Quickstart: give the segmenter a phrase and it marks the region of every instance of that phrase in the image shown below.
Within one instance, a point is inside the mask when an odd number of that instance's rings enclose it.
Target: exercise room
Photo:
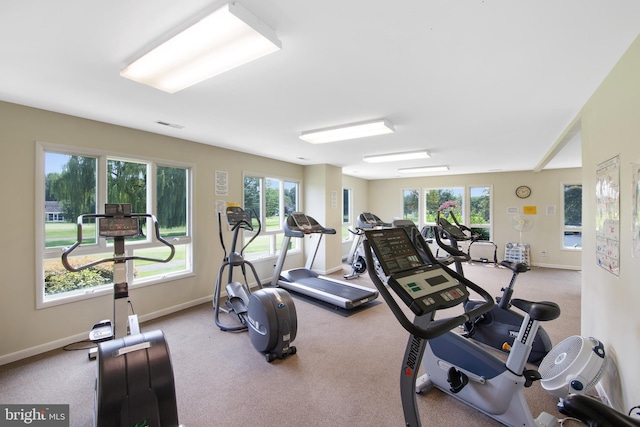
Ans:
[[[5,202],[0,310],[0,425],[65,426],[581,426],[640,426],[639,314],[635,304],[640,298],[640,3],[634,0],[513,3],[507,0],[411,1],[391,4],[379,1],[214,0],[95,2],[33,0],[4,5],[0,18],[0,168]]]

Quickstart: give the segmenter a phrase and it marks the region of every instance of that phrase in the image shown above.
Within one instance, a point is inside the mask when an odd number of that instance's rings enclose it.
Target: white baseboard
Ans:
[[[560,269],[573,270],[580,271],[582,270],[581,266],[565,265],[554,264],[540,263],[532,263],[532,266],[537,267],[549,268]]]
[[[53,350],[61,348],[67,345],[82,341],[87,339],[89,330],[87,332],[63,338],[42,344],[5,355],[0,355],[0,366],[30,357]],[[140,316],[140,322],[148,321],[196,306],[213,300],[211,295],[184,303],[169,307],[150,313]]]

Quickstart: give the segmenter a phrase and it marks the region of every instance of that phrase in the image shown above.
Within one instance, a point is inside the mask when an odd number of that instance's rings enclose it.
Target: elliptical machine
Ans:
[[[157,219],[151,214],[131,213],[131,204],[105,204],[105,214],[92,214],[80,215],[77,220],[77,241],[62,253],[62,263],[68,271],[77,272],[102,263],[113,262],[114,305],[113,322],[103,321],[95,325],[90,334],[91,341],[99,341],[97,349],[98,370],[95,390],[94,425],[98,427],[149,425],[174,427],[179,425],[173,371],[168,346],[161,330],[140,333],[137,315],[126,316],[130,305],[127,278],[127,262],[133,260],[168,263],[175,254],[175,247],[160,236]],[[114,257],[105,258],[75,267],[69,263],[68,257],[82,242],[82,226],[84,218],[97,218],[99,237],[113,238]],[[170,254],[164,259],[135,256],[127,256],[125,250],[125,239],[140,235],[139,218],[150,218],[153,223],[156,239],[170,248]]]
[[[228,256],[223,236],[221,214],[218,212],[219,233],[220,241],[224,251],[224,259],[218,271],[213,298],[214,318],[216,325],[223,331],[248,331],[253,345],[259,352],[264,353],[268,362],[297,353],[297,347],[290,345],[297,335],[297,315],[293,300],[286,290],[278,288],[263,288],[255,268],[243,255],[245,248],[254,241],[261,231],[261,223],[255,214],[258,225],[258,229],[249,241],[241,248],[240,252],[236,251],[240,230],[254,231],[250,216],[239,206],[227,206],[226,211],[227,222],[233,233],[231,250]],[[239,325],[227,325],[219,320],[219,311],[236,314]],[[225,288],[228,297],[225,302],[226,308],[220,306],[220,297],[223,277],[225,268],[228,268],[228,279]],[[251,271],[259,289],[252,293],[247,282],[246,269],[247,265]],[[240,266],[245,282],[244,284],[233,280],[233,269]]]

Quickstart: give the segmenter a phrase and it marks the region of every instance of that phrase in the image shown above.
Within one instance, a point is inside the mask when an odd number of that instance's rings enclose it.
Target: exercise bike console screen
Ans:
[[[451,307],[461,303],[469,297],[467,289],[438,264],[429,265],[424,264],[404,229],[394,228],[395,229],[371,230],[365,232],[370,245],[377,257],[385,274],[389,275],[388,284],[414,313],[419,316],[439,309]]]
[[[404,229],[398,228],[371,231],[373,230],[369,230],[365,231],[366,236],[375,252],[383,270],[387,276],[405,270],[421,266],[423,263],[415,247],[408,237]]]
[[[131,216],[131,204],[105,204],[105,212],[104,216],[98,218],[98,228],[99,236],[104,237],[134,237],[140,235],[140,228],[137,216]]]

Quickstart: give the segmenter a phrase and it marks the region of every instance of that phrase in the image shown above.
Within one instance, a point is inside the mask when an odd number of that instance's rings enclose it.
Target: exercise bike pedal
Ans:
[[[457,393],[461,391],[469,382],[469,378],[462,372],[453,367],[448,370],[447,379],[448,382],[451,386],[450,391],[453,393]]]
[[[542,377],[540,373],[536,370],[524,370],[523,373],[523,377],[525,378],[525,382],[524,387],[529,387],[536,381],[541,380]]]

